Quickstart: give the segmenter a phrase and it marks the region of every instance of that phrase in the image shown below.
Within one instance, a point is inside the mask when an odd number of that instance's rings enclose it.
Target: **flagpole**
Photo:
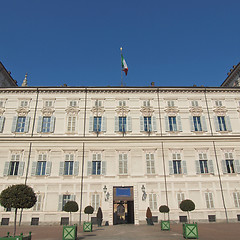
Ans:
[[[122,59],[121,61],[121,86],[123,86],[123,77],[122,64]],[[120,47],[121,55],[121,59],[122,57],[122,47]]]

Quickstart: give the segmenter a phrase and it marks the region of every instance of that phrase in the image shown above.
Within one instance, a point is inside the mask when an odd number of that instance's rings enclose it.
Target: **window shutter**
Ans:
[[[14,115],[13,119],[11,132],[15,132],[16,131],[17,119],[19,117],[15,116]]]
[[[127,131],[130,132],[132,131],[132,120],[131,116],[128,116],[127,119]]]
[[[117,116],[115,116],[115,132],[118,132],[119,130],[119,117]]]
[[[93,132],[93,116],[90,116],[89,119],[89,132]]]
[[[31,176],[35,176],[36,175],[37,163],[36,161],[33,161],[32,164]]]
[[[157,131],[156,117],[154,116],[152,116],[152,121],[153,131]]]
[[[214,122],[216,131],[219,132],[220,130],[218,122],[217,116],[214,116]]]
[[[103,164],[101,164],[102,168],[102,172],[101,173],[102,175],[106,175],[106,161],[102,161],[101,163]]]
[[[173,162],[171,161],[169,161],[169,173],[170,175],[174,173],[173,170]]]
[[[195,163],[196,169],[196,173],[199,174],[200,174],[200,165],[199,160],[196,160]]]
[[[87,170],[87,175],[91,175],[92,173],[92,162],[90,161],[88,161]]]
[[[182,131],[181,117],[179,116],[177,116],[177,131]]]
[[[19,162],[19,164],[18,175],[21,176],[23,175],[25,162]]]
[[[76,199],[76,195],[71,195],[70,198],[71,201],[75,201]]]
[[[204,132],[208,132],[207,131],[206,119],[205,116],[201,116],[202,129]]]
[[[144,120],[143,116],[140,116],[140,131],[143,132],[144,130]]]
[[[183,160],[182,163],[183,174],[187,174],[187,165],[185,160]]]
[[[29,130],[30,118],[28,115],[25,120],[24,132],[27,133]]]
[[[238,205],[237,192],[233,192],[233,195],[235,207],[240,207]]]
[[[214,170],[213,161],[212,160],[208,160],[208,163],[209,173],[214,174]]]
[[[50,128],[50,132],[53,133],[54,132],[55,124],[56,117],[55,116],[51,116]]]
[[[75,161],[74,164],[74,175],[77,176],[79,172],[79,161]]]
[[[4,132],[3,131],[4,124],[5,120],[5,117],[4,116],[0,116],[0,133]]]
[[[52,161],[51,163],[51,161],[47,161],[46,166],[46,176],[50,176],[51,172]]]
[[[227,116],[225,117],[226,121],[226,125],[227,131],[232,131],[231,123],[230,120],[229,116]]]
[[[3,174],[3,176],[7,176],[9,173],[9,168],[10,162],[5,162]]]
[[[107,128],[107,120],[105,116],[103,116],[102,119],[102,123],[101,126],[102,124],[101,129],[102,132],[106,132]]]
[[[62,211],[63,197],[63,195],[59,195],[58,207],[58,211]]]
[[[59,174],[60,176],[64,175],[64,162],[60,162]]]
[[[240,164],[239,160],[234,160],[235,170],[237,173],[240,173]]]
[[[222,160],[221,164],[222,162],[222,170],[225,175],[227,172],[226,161],[224,160]]]
[[[189,120],[190,124],[191,132],[195,131],[194,126],[193,120],[193,116],[189,116]]]
[[[37,131],[39,134],[42,130],[42,126],[43,118],[42,116],[39,116],[38,121]]]
[[[165,131],[169,131],[169,121],[168,116],[165,116]]]

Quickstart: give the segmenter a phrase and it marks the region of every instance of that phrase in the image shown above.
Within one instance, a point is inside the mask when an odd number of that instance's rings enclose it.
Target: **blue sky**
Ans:
[[[126,86],[149,86],[152,81],[158,86],[190,86],[194,84],[208,86],[219,86],[225,79],[230,69],[240,61],[240,44],[239,17],[240,1],[206,0],[199,1],[191,0],[174,0],[170,1],[154,0],[123,0],[119,1],[113,0],[27,0],[11,0],[5,1],[1,0],[0,24],[0,60],[8,70],[12,72],[12,76],[20,86],[27,71],[28,75],[28,85],[33,86],[59,86],[65,83],[69,86],[119,86],[121,82],[121,74],[120,47],[123,46],[123,54],[129,68],[128,77],[123,79]]]

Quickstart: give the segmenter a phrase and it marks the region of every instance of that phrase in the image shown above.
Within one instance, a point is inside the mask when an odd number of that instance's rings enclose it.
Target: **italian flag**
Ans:
[[[123,57],[122,53],[121,55],[121,59],[122,67],[122,71],[126,72],[125,73],[126,76],[128,72],[128,67],[124,58]]]

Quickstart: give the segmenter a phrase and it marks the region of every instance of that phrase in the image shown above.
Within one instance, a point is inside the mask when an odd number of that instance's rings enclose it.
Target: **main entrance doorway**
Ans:
[[[114,187],[113,190],[113,223],[114,225],[119,224],[134,224],[134,210],[133,191],[133,187]]]

